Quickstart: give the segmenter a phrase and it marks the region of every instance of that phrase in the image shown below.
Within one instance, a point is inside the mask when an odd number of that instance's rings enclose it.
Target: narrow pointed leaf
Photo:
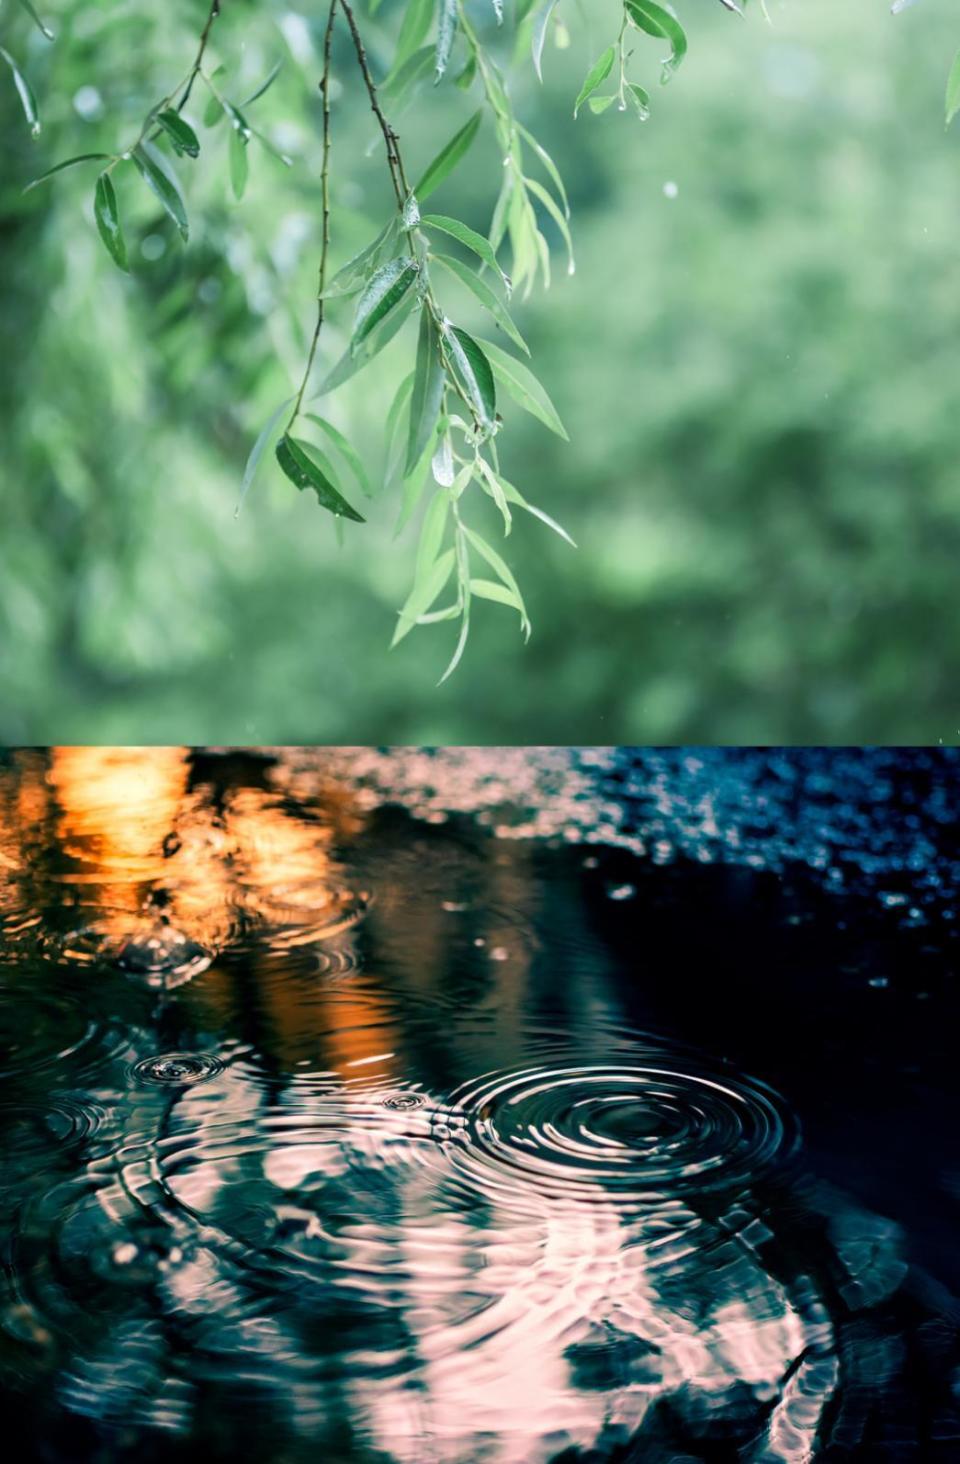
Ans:
[[[506,309],[495,293],[484,280],[460,260],[450,256],[439,254],[433,257],[465,285],[474,295],[510,339],[529,355],[529,349]]]
[[[373,496],[372,485],[361,458],[354,447],[342,432],[326,419],[314,413],[307,413],[306,417],[321,429],[330,440],[348,465],[364,495],[369,498]]]
[[[470,623],[469,610],[469,598],[470,590],[469,579],[462,584],[462,588],[465,598],[465,607],[462,613],[461,630],[453,656],[439,681],[438,686],[443,684],[453,673],[459,664],[465,650],[469,634]]]
[[[574,118],[578,115],[579,109],[606,78],[612,69],[616,54],[616,47],[611,45],[602,54],[587,74],[576,100],[574,108]]]
[[[95,219],[101,239],[117,265],[124,271],[128,271],[128,263],[125,243],[120,224],[115,190],[111,177],[106,171],[99,175],[95,188],[94,203]]]
[[[422,203],[454,169],[468,151],[478,131],[483,113],[478,110],[444,147],[432,161],[413,190],[416,197]]]
[[[496,392],[493,372],[489,361],[477,342],[467,332],[453,327],[447,333],[446,344],[458,377],[470,401],[479,422],[488,430],[493,427],[496,415]]]
[[[381,98],[395,110],[399,102],[413,92],[418,83],[425,80],[433,71],[435,58],[435,49],[433,45],[426,45],[419,49],[385,80],[380,90]]]
[[[470,587],[472,594],[491,601],[503,604],[516,610],[523,616],[524,612],[522,602],[505,586],[495,581],[485,579],[471,578]]]
[[[36,99],[30,84],[17,63],[6,49],[0,46],[0,55],[10,68],[23,111],[31,131],[32,136],[36,137],[40,134],[41,126]]]
[[[476,532],[464,526],[463,531],[470,543],[492,568],[500,581],[515,597],[518,603],[525,631],[529,635],[530,625],[520,590],[515,578],[502,556]]]
[[[290,396],[275,409],[256,439],[246,462],[235,514],[239,513],[248,491],[252,483],[265,450],[277,428],[286,410],[294,402],[294,397]]]
[[[624,0],[628,16],[636,27],[652,36],[666,39],[671,47],[671,55],[662,61],[661,82],[665,84],[680,65],[688,48],[687,38],[682,26],[671,10],[653,0]]]
[[[398,216],[394,216],[373,240],[341,267],[330,281],[324,292],[324,298],[353,293],[363,287],[365,274],[369,268],[374,267],[384,252],[391,247],[399,226]]]
[[[437,327],[428,309],[423,307],[421,317],[414,381],[411,399],[409,431],[404,473],[409,474],[417,464],[433,435],[438,418],[444,390],[445,374]]]
[[[389,261],[377,270],[360,296],[356,308],[352,346],[355,350],[374,329],[399,303],[410,288],[418,272],[417,262],[407,255]]]
[[[176,174],[165,158],[147,141],[143,141],[131,154],[133,162],[170,217],[175,222],[183,240],[188,240],[189,228],[185,201]]]
[[[952,65],[947,84],[945,108],[946,108],[946,123],[948,127],[960,109],[960,51],[958,51]]]
[[[496,378],[519,405],[559,436],[568,441],[568,436],[556,410],[546,391],[531,371],[514,357],[493,343],[483,338],[481,344],[488,357]]]
[[[416,580],[409,596],[401,610],[398,623],[390,647],[397,645],[413,628],[419,616],[425,614],[436,600],[447,582],[453,569],[455,556],[453,550],[446,550],[431,564],[421,580]]]
[[[332,513],[359,522],[366,521],[345,500],[322,467],[310,453],[308,446],[284,434],[277,446],[276,455],[282,470],[298,489],[315,491],[320,505]]]
[[[271,86],[281,72],[284,63],[281,58],[273,67],[263,82],[248,96],[244,100],[241,106],[245,107],[262,97]]]
[[[55,165],[34,179],[24,187],[23,192],[28,192],[61,171],[71,168],[87,161],[111,161],[111,154],[97,152],[78,155],[65,160]]]
[[[502,279],[507,280],[497,261],[493,248],[487,239],[460,221],[445,216],[423,215],[422,222],[424,226],[446,233],[471,250]]]
[[[501,477],[499,481],[508,501],[521,508],[542,522],[572,547],[577,548],[576,543],[563,527],[554,519],[536,506],[527,501],[517,488],[507,480]]]
[[[54,40],[54,34],[41,19],[30,0],[20,0],[21,5],[31,18],[36,26],[47,40]]]
[[[381,323],[367,335],[359,346],[351,345],[332,369],[321,385],[318,395],[322,395],[342,384],[366,366],[396,335],[406,322],[414,307],[416,296],[409,290],[399,303]]]
[[[400,29],[394,61],[388,79],[392,78],[423,45],[432,23],[435,4],[435,0],[409,0]]]
[[[192,127],[175,111],[169,109],[158,113],[157,120],[164,131],[170,138],[177,153],[181,155],[185,154],[193,158],[198,157],[200,145],[199,141]]]
[[[542,56],[550,21],[558,0],[546,0],[535,20],[532,39],[532,53],[535,70],[539,80],[543,82],[542,69]]]

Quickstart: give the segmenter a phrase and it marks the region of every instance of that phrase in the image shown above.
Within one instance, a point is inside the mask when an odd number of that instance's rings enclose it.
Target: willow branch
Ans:
[[[318,275],[317,317],[305,370],[287,429],[292,427],[300,411],[305,391],[312,369],[325,316],[325,288],[330,236],[329,169],[331,135],[329,90],[333,28],[338,0],[331,0],[324,38],[322,78],[320,84],[323,105],[321,190],[322,230],[321,251]]]
[[[380,104],[376,86],[370,70],[365,48],[357,26],[355,17],[349,0],[341,0],[342,7],[350,29],[358,62],[373,112],[383,135],[389,168],[399,208],[402,210],[410,191],[399,149],[399,138],[384,114]]]
[[[197,53],[182,94],[176,105],[176,110],[179,114],[187,104],[197,77],[199,75],[213,26],[220,13],[221,0],[211,0],[210,8],[204,28],[201,34]]]

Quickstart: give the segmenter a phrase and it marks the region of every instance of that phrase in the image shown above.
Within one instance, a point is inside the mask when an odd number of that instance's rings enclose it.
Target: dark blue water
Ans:
[[[345,1464],[960,1458],[959,1082],[956,1063],[960,764],[953,752],[282,750],[277,752],[63,749],[9,753],[0,765],[0,1382],[9,1437],[26,1459],[341,1461]]]

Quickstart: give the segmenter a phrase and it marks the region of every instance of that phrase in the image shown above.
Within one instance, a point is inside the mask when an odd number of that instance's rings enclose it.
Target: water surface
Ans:
[[[950,753],[315,750],[70,749],[9,753],[0,769],[0,1208],[0,1383],[21,1456],[46,1460],[216,1459],[417,1464],[958,1457],[958,1083],[955,1073],[959,763]]]

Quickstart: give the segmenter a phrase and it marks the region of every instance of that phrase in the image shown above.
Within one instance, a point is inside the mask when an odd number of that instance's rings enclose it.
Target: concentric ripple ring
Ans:
[[[792,1115],[777,1095],[761,1084],[742,1077],[623,1062],[607,1066],[550,1066],[490,1074],[456,1092],[448,1124],[455,1141],[451,1146],[458,1169],[483,1190],[517,1204],[527,1191],[534,1204],[542,1199],[611,1200],[620,1205],[654,1206],[679,1194],[737,1188],[751,1183],[792,1152],[799,1136]]]

